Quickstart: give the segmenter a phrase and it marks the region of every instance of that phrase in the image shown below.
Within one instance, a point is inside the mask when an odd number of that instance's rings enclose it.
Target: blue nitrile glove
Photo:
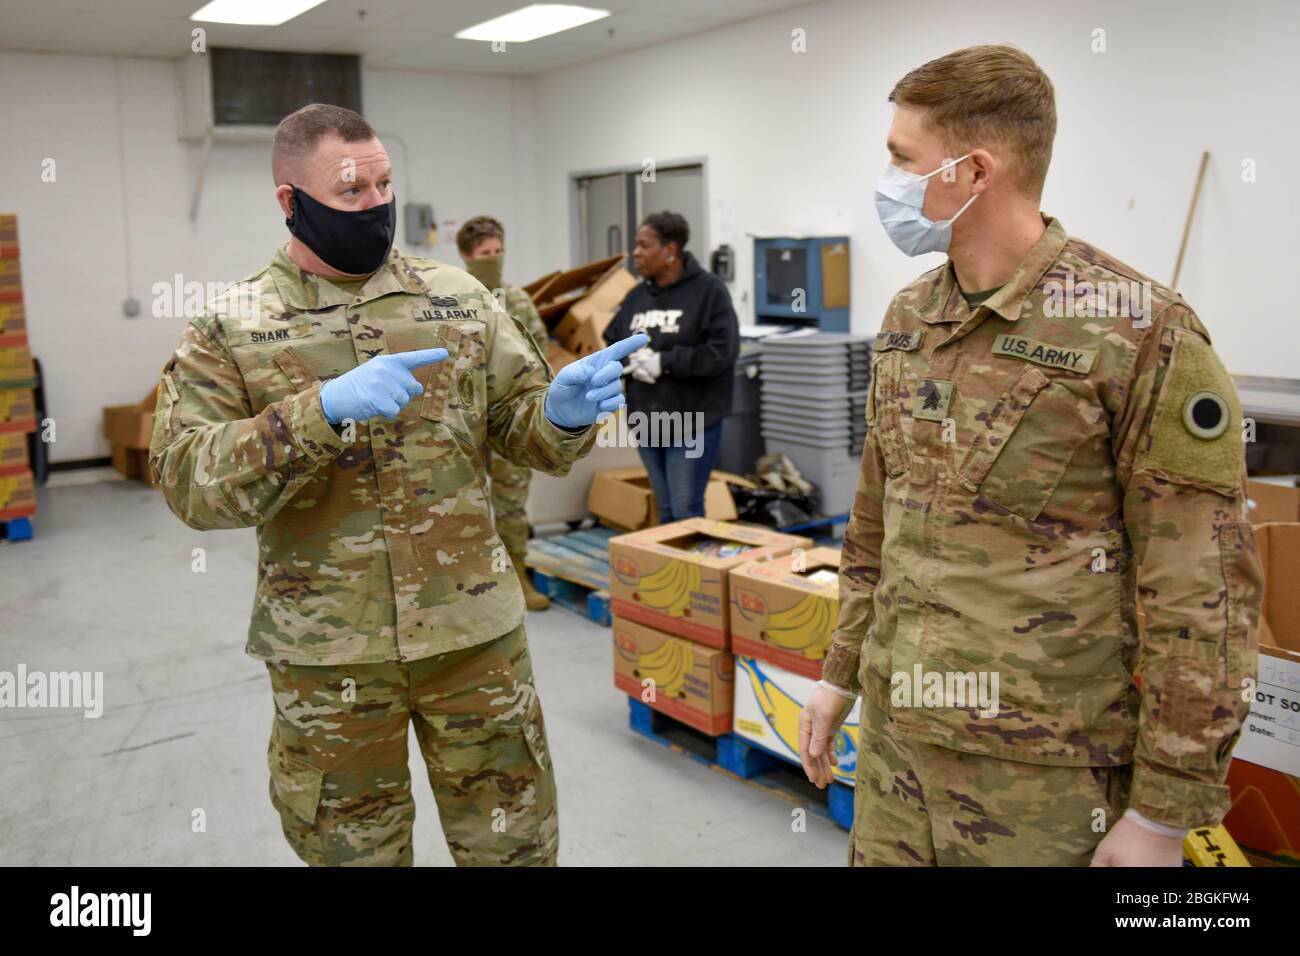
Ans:
[[[336,378],[325,382],[319,395],[326,420],[335,425],[346,419],[361,421],[378,416],[394,419],[411,398],[422,393],[423,388],[412,373],[413,369],[445,360],[449,353],[444,347],[377,356]]]
[[[565,366],[555,377],[546,392],[544,410],[547,417],[553,424],[570,429],[586,427],[594,423],[600,414],[613,411],[624,404],[621,378],[623,370],[620,360],[649,343],[649,335],[636,334]]]

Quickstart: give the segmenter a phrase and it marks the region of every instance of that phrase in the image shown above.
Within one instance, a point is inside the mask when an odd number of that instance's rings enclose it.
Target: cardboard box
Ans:
[[[27,435],[22,432],[0,432],[0,475],[8,475],[15,474],[30,470],[30,466]]]
[[[1259,632],[1259,659],[1255,695],[1235,749],[1227,780],[1233,798],[1232,808],[1224,822],[1237,843],[1274,860],[1300,864],[1300,587],[1300,523],[1267,523],[1256,527],[1265,574],[1263,609]]]
[[[153,416],[157,400],[157,391],[156,386],[149,396],[136,405],[105,406],[103,410],[104,418],[104,434],[111,444],[129,449],[149,449],[153,428]]]
[[[615,616],[612,620],[615,686],[653,708],[706,734],[717,736],[731,731],[734,689],[734,658],[727,652],[698,644]]]
[[[548,339],[548,362],[553,374],[579,358],[580,357],[563,348],[554,339]]]
[[[810,538],[776,532],[762,527],[694,518],[613,537],[609,542],[611,574],[611,609],[616,616],[721,649],[728,648],[728,570],[748,561],[790,553],[795,547],[811,548]],[[721,555],[694,550],[702,547],[717,550],[721,545],[729,549]],[[737,546],[747,546],[745,551],[731,552]]]
[[[1249,521],[1257,525],[1269,522],[1300,522],[1300,476],[1294,475],[1275,476],[1250,478],[1247,482],[1248,511]]]
[[[151,487],[156,487],[152,472],[149,466],[149,454],[148,449],[131,448],[118,444],[113,444],[111,451],[111,459],[112,467],[126,478],[139,480]]]
[[[34,391],[29,387],[19,389],[0,389],[0,433],[15,432],[30,432],[37,428]]]
[[[9,520],[34,514],[36,509],[35,490],[33,476],[30,470],[16,474],[0,476],[0,520]]]
[[[13,259],[19,259],[19,249],[17,231],[17,220],[14,214],[0,214],[0,260]]]
[[[566,313],[556,324],[553,333],[556,339],[569,351],[580,357],[599,350],[605,346],[603,332],[617,312],[624,298],[640,281],[629,272],[620,261],[604,273],[581,298],[571,304]]]
[[[25,307],[22,303],[5,303],[0,305],[0,346],[22,345],[27,343],[27,337]]]
[[[548,330],[553,330],[564,317],[571,306],[582,298],[593,283],[626,258],[621,254],[585,264],[574,269],[551,274],[526,286]]]
[[[22,301],[22,293],[20,267],[20,261],[16,258],[0,258],[0,303],[10,302],[15,303]]]
[[[24,343],[16,345],[0,346],[0,389],[33,388],[36,383],[36,375],[34,363],[28,346]]]
[[[838,572],[840,557],[839,549],[816,547],[809,550],[797,549],[790,554],[764,561],[750,562],[729,571],[731,647],[735,653],[773,663],[795,674],[816,680],[821,678],[822,664],[838,621]]]
[[[633,531],[657,525],[659,517],[648,475],[643,467],[601,470],[593,477],[588,493],[587,508],[602,524],[620,531]],[[740,475],[714,470],[706,486],[704,504],[705,518],[718,521],[734,521],[737,517],[737,509],[727,483],[753,487],[753,483]]]
[[[765,750],[792,763],[801,764],[798,749],[798,716],[817,686],[814,680],[794,674],[768,662],[745,656],[737,656],[733,732]],[[860,699],[853,707],[832,743],[839,764],[834,769],[835,780],[851,785],[855,783],[858,752],[858,736],[861,704]]]

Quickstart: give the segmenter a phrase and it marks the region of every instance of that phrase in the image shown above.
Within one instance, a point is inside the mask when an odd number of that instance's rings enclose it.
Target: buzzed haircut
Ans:
[[[458,249],[462,254],[467,255],[471,254],[478,243],[487,238],[499,238],[504,244],[504,227],[498,220],[489,216],[481,215],[470,218],[463,223],[456,235],[456,241]]]
[[[325,104],[309,104],[286,116],[276,127],[272,149],[272,170],[276,185],[290,184],[302,162],[313,153],[322,138],[332,134],[339,136],[345,143],[358,142],[377,138],[376,132],[360,114],[346,108]]]
[[[679,251],[684,250],[689,239],[690,232],[687,220],[679,214],[671,211],[664,211],[645,216],[642,224],[654,231],[663,245],[672,242],[677,243]]]
[[[1013,164],[1012,174],[1025,196],[1040,197],[1050,161],[1056,126],[1054,88],[1049,78],[1028,54],[1010,45],[984,45],[962,49],[930,61],[906,74],[893,88],[888,101],[920,110],[954,157],[990,144],[1004,146]]]

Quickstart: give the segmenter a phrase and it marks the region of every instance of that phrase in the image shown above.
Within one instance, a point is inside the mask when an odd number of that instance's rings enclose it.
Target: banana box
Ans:
[[[772,662],[792,672],[815,680],[821,677],[822,664],[838,620],[838,572],[840,552],[835,548],[817,547],[809,550],[797,549],[790,554],[763,561],[747,563],[729,571],[731,647],[734,653]]]
[[[736,656],[736,669],[733,732],[774,755],[800,765],[798,741],[798,716],[816,687],[814,680],[787,671],[776,665],[747,656]],[[857,766],[860,700],[855,704],[834,739],[833,746],[838,763],[834,769],[835,780],[854,786]]]
[[[36,509],[35,491],[32,472],[26,471],[18,474],[0,476],[0,520],[8,521],[15,518],[33,515]]]
[[[36,374],[31,352],[26,344],[8,346],[0,346],[0,388],[10,389],[35,387],[36,382]]]
[[[30,470],[27,434],[21,432],[0,432],[0,475],[15,474]]]
[[[15,432],[25,433],[35,430],[37,426],[35,411],[34,391],[30,388],[22,389],[0,389],[0,433]]]
[[[734,694],[734,659],[731,654],[615,617],[612,623],[613,634],[615,686],[674,719],[712,736],[717,736],[731,731]]]
[[[27,342],[25,308],[22,303],[2,303],[0,307],[0,346],[20,345]]]
[[[790,553],[795,548],[811,548],[810,538],[784,534],[763,527],[693,518],[617,536],[609,539],[611,610],[615,616],[724,650],[728,649],[728,571],[745,563]]]

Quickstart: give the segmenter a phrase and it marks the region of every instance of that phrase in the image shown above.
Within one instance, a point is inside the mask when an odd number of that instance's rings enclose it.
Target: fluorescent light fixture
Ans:
[[[282,24],[321,4],[326,0],[212,0],[191,15],[190,19],[194,21],[242,25],[260,25],[273,26]]]
[[[522,43],[577,27],[610,16],[610,11],[565,4],[533,4],[515,11],[457,32],[454,36],[462,39]]]

